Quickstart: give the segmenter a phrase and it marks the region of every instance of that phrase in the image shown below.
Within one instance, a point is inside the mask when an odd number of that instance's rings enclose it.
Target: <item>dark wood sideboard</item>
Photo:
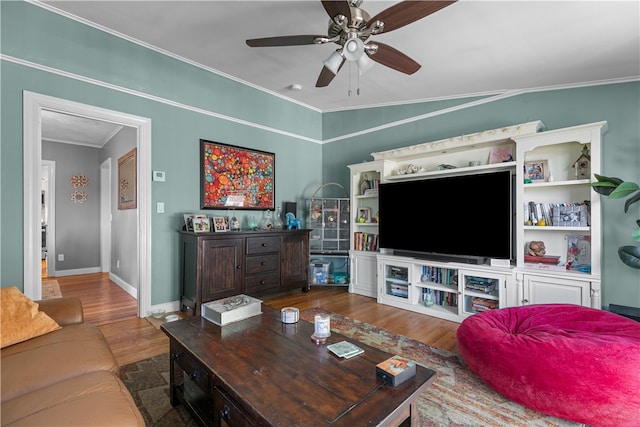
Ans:
[[[199,316],[202,303],[240,294],[244,294],[256,297],[272,293],[298,288],[305,292],[309,290],[309,230],[305,229],[293,230],[249,231],[208,233],[180,232],[180,310]]]

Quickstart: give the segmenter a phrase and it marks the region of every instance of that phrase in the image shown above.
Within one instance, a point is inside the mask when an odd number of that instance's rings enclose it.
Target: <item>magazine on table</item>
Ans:
[[[340,342],[328,345],[327,349],[339,357],[347,359],[363,353],[365,350],[352,343],[345,341]]]

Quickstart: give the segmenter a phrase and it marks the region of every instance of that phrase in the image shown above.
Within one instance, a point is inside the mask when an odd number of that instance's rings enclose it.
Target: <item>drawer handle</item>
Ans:
[[[190,379],[195,381],[196,379],[197,381],[199,374],[198,376],[198,371],[194,371],[193,373],[189,375],[189,377]]]
[[[241,265],[237,265],[236,268],[237,269],[241,269]]]
[[[524,299],[520,302],[523,304],[527,304],[529,301],[526,299]]]
[[[173,360],[179,360],[181,356],[181,354],[177,353],[173,353],[172,356]]]
[[[261,266],[265,266],[266,264],[266,262],[262,261],[261,264]]]
[[[266,247],[268,245],[266,243],[262,243],[261,245],[262,247]]]
[[[230,410],[228,406],[226,404],[221,411],[220,409],[219,416],[219,418],[222,420],[229,420],[230,418]]]
[[[265,285],[265,281],[263,280],[261,280],[260,283],[261,285]]]

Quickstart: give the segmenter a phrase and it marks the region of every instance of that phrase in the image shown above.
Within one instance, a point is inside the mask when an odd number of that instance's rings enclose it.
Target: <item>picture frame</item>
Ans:
[[[489,156],[489,164],[494,164],[513,161],[513,150],[511,146],[503,146],[501,147],[496,147],[491,150]]]
[[[359,208],[358,211],[358,222],[362,222],[367,223],[371,222],[371,209],[369,208]]]
[[[137,148],[134,148],[118,159],[118,210],[133,209],[137,209]]]
[[[225,232],[229,231],[229,221],[227,217],[212,217],[212,227],[214,232]]]
[[[591,235],[565,235],[565,239],[567,240],[567,261],[566,265],[568,270],[574,270],[586,273],[591,273]]]
[[[226,209],[231,208],[247,210],[275,210],[275,154],[267,152],[200,139],[200,184],[201,188],[200,201],[202,209]]]
[[[533,182],[547,182],[549,173],[548,168],[548,164],[547,160],[537,160],[535,161],[529,161],[524,163],[524,179]]]
[[[185,213],[184,215],[183,213],[185,231],[189,231],[193,232],[194,231],[193,224],[193,218],[195,214]]]
[[[209,218],[205,217],[203,217],[197,216],[199,217],[194,217],[192,220],[193,226],[193,230],[195,233],[199,233],[210,232],[210,225]]]

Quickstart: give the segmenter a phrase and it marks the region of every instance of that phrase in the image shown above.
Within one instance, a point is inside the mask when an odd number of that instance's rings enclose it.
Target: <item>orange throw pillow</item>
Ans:
[[[0,322],[0,348],[3,348],[62,328],[45,313],[38,310],[39,305],[27,297],[15,287],[10,287],[2,288],[0,296],[1,301]]]

